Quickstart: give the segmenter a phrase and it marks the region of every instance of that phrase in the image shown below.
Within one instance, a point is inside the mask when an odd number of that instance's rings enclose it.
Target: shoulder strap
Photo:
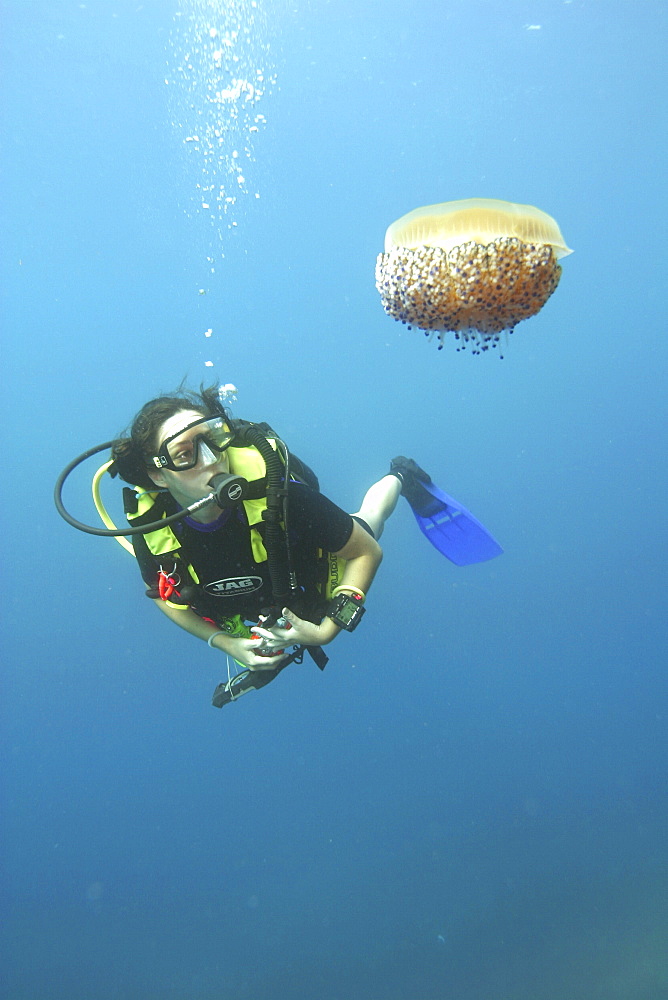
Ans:
[[[134,534],[131,538],[136,558],[144,581],[151,588],[155,587],[156,573],[165,559],[173,559],[175,563],[180,562],[180,542],[168,526],[146,534]],[[140,493],[126,486],[123,490],[124,508],[128,521],[133,525],[147,524],[160,519],[176,509],[171,495],[162,492],[150,493]]]

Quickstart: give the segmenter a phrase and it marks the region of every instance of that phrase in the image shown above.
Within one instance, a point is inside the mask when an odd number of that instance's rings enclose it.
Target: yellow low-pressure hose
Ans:
[[[113,463],[112,459],[101,466],[94,475],[92,482],[92,493],[95,506],[98,513],[102,521],[107,528],[111,530],[116,530],[117,526],[112,520],[107,511],[101,498],[100,491],[100,482],[103,476],[108,470]],[[135,554],[132,544],[124,536],[115,536],[115,540],[127,551],[134,556]]]

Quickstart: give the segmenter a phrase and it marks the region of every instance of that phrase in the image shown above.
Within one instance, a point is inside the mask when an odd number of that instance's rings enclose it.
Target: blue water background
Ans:
[[[278,83],[261,107],[268,124],[257,137],[252,184],[223,240],[193,204],[194,164],[170,115],[164,81],[176,6],[169,2],[6,0],[1,4],[3,435],[3,757],[2,996],[12,1000],[593,1000],[665,1000],[668,994],[666,534],[665,103],[666,4],[535,0],[317,0],[265,6]],[[212,376],[239,386],[235,415],[270,422],[319,473],[323,492],[350,511],[396,453],[413,454],[440,485],[471,508],[506,548],[501,559],[468,569],[455,568],[423,540],[404,501],[383,536],[385,558],[360,629],[335,641],[325,674],[306,663],[220,713],[209,705],[225,660],[162,619],[146,599],[131,558],[112,541],[77,533],[57,517],[51,501],[52,482],[70,457],[121,432],[145,400],[187,378],[193,386]],[[540,315],[518,327],[500,358],[437,349],[384,315],[373,283],[374,262],[388,224],[415,206],[474,195],[531,203],[555,215],[571,248],[560,287]],[[95,520],[87,489],[93,465],[69,482],[65,498],[79,516]]]

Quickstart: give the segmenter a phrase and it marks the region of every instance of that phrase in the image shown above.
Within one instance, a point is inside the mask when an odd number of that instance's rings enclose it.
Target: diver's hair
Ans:
[[[112,443],[112,455],[116,471],[125,482],[151,490],[157,488],[148,474],[152,458],[161,443],[157,438],[159,429],[166,420],[184,410],[194,410],[206,417],[221,415],[227,420],[231,419],[221,402],[219,384],[208,386],[201,385],[199,393],[180,387],[172,394],[158,397],[146,403],[135,417],[128,433],[121,436]]]

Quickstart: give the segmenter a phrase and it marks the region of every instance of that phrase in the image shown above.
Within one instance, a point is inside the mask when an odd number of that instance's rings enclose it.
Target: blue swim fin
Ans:
[[[502,554],[503,550],[483,525],[463,506],[431,482],[420,482],[419,486],[429,493],[432,500],[418,503],[409,502],[421,531],[436,549],[456,565],[465,566],[485,561]]]

